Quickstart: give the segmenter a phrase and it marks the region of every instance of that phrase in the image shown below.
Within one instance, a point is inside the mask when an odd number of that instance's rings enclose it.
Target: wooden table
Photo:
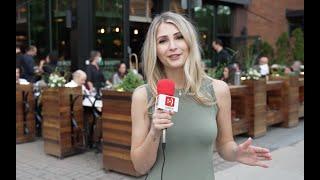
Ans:
[[[24,85],[16,84],[16,143],[23,143],[33,141],[35,137],[35,126],[34,107],[33,86],[32,84],[26,85]]]

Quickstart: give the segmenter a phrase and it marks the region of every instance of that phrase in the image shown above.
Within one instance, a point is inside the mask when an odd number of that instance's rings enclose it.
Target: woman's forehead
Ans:
[[[171,22],[167,22],[169,21],[165,22],[162,22],[158,27],[156,37],[166,36],[171,34],[175,34],[179,32],[180,32],[176,25]]]

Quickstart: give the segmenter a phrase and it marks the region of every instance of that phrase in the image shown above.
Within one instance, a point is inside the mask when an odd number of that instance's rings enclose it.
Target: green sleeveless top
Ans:
[[[217,134],[216,116],[217,112],[217,108],[216,104],[209,106],[201,105],[194,100],[190,95],[186,94],[179,95],[178,89],[176,91],[174,97],[179,97],[179,107],[178,112],[173,115],[172,120],[174,124],[173,126],[167,129],[166,135],[165,162],[163,170],[163,180],[214,180],[213,161],[213,149],[215,145],[214,141],[215,141]],[[161,180],[161,172],[163,161],[163,153],[161,143],[161,139],[160,141],[157,155],[157,159],[154,165],[147,174],[147,180]],[[202,81],[202,84],[200,90],[215,102],[216,100],[211,80],[207,78]],[[148,95],[148,101],[151,97],[151,91],[148,85],[145,85]],[[148,112],[153,112],[155,107],[151,107]],[[145,180],[145,176],[140,178]]]

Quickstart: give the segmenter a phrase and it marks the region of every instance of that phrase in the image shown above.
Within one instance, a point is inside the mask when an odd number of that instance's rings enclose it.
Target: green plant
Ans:
[[[293,56],[294,60],[299,60],[303,62],[304,62],[304,37],[303,32],[301,28],[296,28],[292,33],[293,41],[294,39],[293,47],[292,52],[293,50]]]
[[[271,61],[274,59],[274,50],[272,46],[266,41],[263,41],[261,44],[261,55],[264,56],[268,57]]]
[[[119,84],[116,88],[117,90],[122,89],[125,91],[129,91],[131,92],[136,88],[141,85],[144,84],[144,81],[136,74],[131,70],[129,70],[128,74],[125,76],[121,84]]]
[[[221,64],[220,63],[212,74],[212,77],[216,79],[221,79],[223,77],[223,73],[224,69],[226,66],[226,64],[224,63]]]
[[[290,48],[289,36],[287,32],[283,32],[279,37],[276,43],[276,58],[274,63],[282,65],[288,64],[291,60],[290,55]]]

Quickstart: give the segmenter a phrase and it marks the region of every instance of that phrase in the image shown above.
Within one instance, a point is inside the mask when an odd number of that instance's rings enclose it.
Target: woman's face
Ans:
[[[224,78],[228,78],[229,76],[229,69],[225,67],[223,73]]]
[[[126,64],[122,63],[119,68],[119,72],[122,74],[124,74],[126,71]]]
[[[158,28],[156,35],[156,44],[157,56],[158,58],[166,68],[170,68],[174,69],[183,67],[189,54],[189,48],[187,44],[182,35],[175,25],[174,25],[170,23],[161,23]]]

